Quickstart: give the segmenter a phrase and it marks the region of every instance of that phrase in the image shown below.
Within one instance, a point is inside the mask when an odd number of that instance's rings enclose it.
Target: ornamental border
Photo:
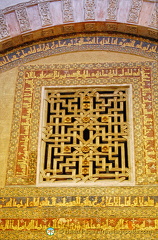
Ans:
[[[155,158],[156,151],[154,148],[155,142],[153,125],[154,117],[153,101],[149,100],[146,100],[149,96],[152,100],[151,90],[156,91],[156,86],[151,81],[151,68],[153,72],[153,77],[156,70],[155,68],[156,64],[151,62],[146,62],[144,63],[125,63],[77,64],[56,64],[48,66],[42,65],[36,66],[25,66],[20,68],[19,76],[17,81],[14,108],[14,114],[10,145],[10,150],[8,164],[7,178],[6,185],[35,185],[36,172],[37,150],[39,121],[41,94],[41,86],[56,85],[60,86],[69,85],[87,84],[94,85],[105,84],[116,84],[127,83],[125,84],[133,83],[134,119],[135,123],[134,132],[135,136],[136,176],[136,184],[141,185],[155,184],[156,180],[156,170],[151,169],[156,166],[156,156]],[[72,70],[77,72],[78,70],[85,69],[88,71],[96,70],[101,68],[106,69],[111,69],[109,74],[104,78],[98,77],[98,73],[93,73],[93,77],[87,78],[83,75],[75,75],[75,78],[70,80],[70,74],[68,78],[65,74],[56,76],[56,74],[63,70],[68,71]],[[115,69],[127,68],[129,76],[123,77],[121,71],[121,76],[116,77]],[[42,75],[44,71],[47,72],[51,72],[54,74],[48,78],[43,75],[37,78],[36,73],[41,72]],[[18,147],[23,145],[23,157],[18,159],[16,154],[20,154]],[[19,129],[25,126],[26,134],[20,135],[19,130]],[[133,69],[133,74],[130,73],[131,69]],[[26,89],[25,84],[27,84],[28,92]],[[27,79],[25,74],[29,74]],[[142,90],[142,85],[146,90]],[[143,145],[143,140],[147,144]],[[149,154],[150,159],[146,158]],[[149,105],[150,109],[146,109]],[[141,114],[143,110],[144,115]],[[20,168],[24,169],[22,172]]]

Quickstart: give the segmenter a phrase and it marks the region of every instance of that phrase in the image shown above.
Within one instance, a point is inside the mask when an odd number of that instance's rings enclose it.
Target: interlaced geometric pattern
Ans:
[[[111,86],[109,87],[105,87],[75,88],[71,89],[67,88],[62,88],[58,89],[48,88],[45,91],[44,117],[42,129],[42,134],[40,176],[40,182],[68,181],[75,182],[82,181],[84,182],[102,180],[100,181],[114,180],[121,181],[130,180],[129,135],[129,129],[128,124],[129,120],[128,111],[128,86]]]

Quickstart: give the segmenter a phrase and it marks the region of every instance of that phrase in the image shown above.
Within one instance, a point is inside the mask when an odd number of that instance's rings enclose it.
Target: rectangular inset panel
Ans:
[[[155,137],[158,131],[156,131],[156,111],[157,83],[156,64],[151,62],[143,63],[118,63],[76,64],[54,64],[51,66],[25,66],[20,68],[16,85],[16,89],[14,105],[13,119],[8,159],[8,163],[6,185],[36,185],[36,176],[39,176],[39,164],[38,167],[38,175],[36,171],[37,167],[37,155],[41,150],[39,143],[38,145],[39,133],[39,126],[43,126],[47,122],[40,123],[42,115],[41,106],[41,97],[44,98],[44,93],[51,89],[58,90],[67,90],[68,93],[70,90],[83,89],[115,89],[119,88],[121,91],[125,89],[128,96],[126,105],[127,111],[127,122],[128,132],[131,136],[127,135],[127,143],[129,142],[128,156],[130,156],[129,163],[129,168],[130,172],[129,176],[129,180],[120,181],[113,179],[97,180],[93,183],[90,179],[85,182],[82,180],[76,183],[70,183],[74,186],[92,186],[92,184],[100,186],[116,185],[121,186],[134,184],[139,185],[150,185],[157,184],[157,173],[156,169],[157,165],[156,159],[157,147],[156,142],[157,138]],[[37,181],[38,185],[63,186],[61,185],[70,186],[68,180],[62,182],[58,180],[52,183],[45,182],[39,183],[39,178]],[[134,146],[131,142],[134,134]],[[130,103],[132,98],[133,105]],[[133,180],[135,175],[136,182]],[[43,94],[40,93],[43,88]]]

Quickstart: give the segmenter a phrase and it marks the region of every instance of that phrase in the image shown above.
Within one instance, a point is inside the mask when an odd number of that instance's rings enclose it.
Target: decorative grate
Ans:
[[[84,181],[82,182],[102,180],[116,180],[120,181],[129,180],[130,176],[129,142],[128,111],[128,86],[112,86],[108,87],[74,88],[73,89],[65,88],[54,89],[52,88],[45,88],[44,114],[42,130],[41,158],[40,171],[40,182],[68,181],[73,182]]]

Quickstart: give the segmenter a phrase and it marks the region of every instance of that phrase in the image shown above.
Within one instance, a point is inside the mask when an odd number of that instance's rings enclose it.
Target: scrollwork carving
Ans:
[[[4,15],[2,14],[0,14],[0,39],[4,38],[9,36],[9,34],[5,19]]]
[[[95,0],[85,0],[85,8],[84,6],[85,12],[85,20],[95,20]]]
[[[62,8],[63,12],[63,22],[70,22],[74,21],[73,12],[72,1],[70,0],[62,0],[62,6],[63,10]]]
[[[132,0],[132,2],[128,17],[127,21],[133,23],[138,23],[139,19],[139,15],[141,8],[142,4],[142,0]]]
[[[26,8],[19,8],[21,9],[17,9],[16,12],[15,10],[17,18],[20,26],[21,32],[25,32],[30,30],[31,29],[29,19],[27,13]]]
[[[114,20],[118,19],[117,18],[118,3],[118,0],[109,0],[108,4],[107,15],[107,19]]]
[[[38,4],[41,20],[42,22],[42,26],[44,26],[51,25],[52,23],[50,11],[49,7],[49,3],[47,2],[43,2]]]
[[[158,3],[154,5],[156,6],[155,7],[152,14],[149,25],[150,26],[154,28],[158,28]]]

